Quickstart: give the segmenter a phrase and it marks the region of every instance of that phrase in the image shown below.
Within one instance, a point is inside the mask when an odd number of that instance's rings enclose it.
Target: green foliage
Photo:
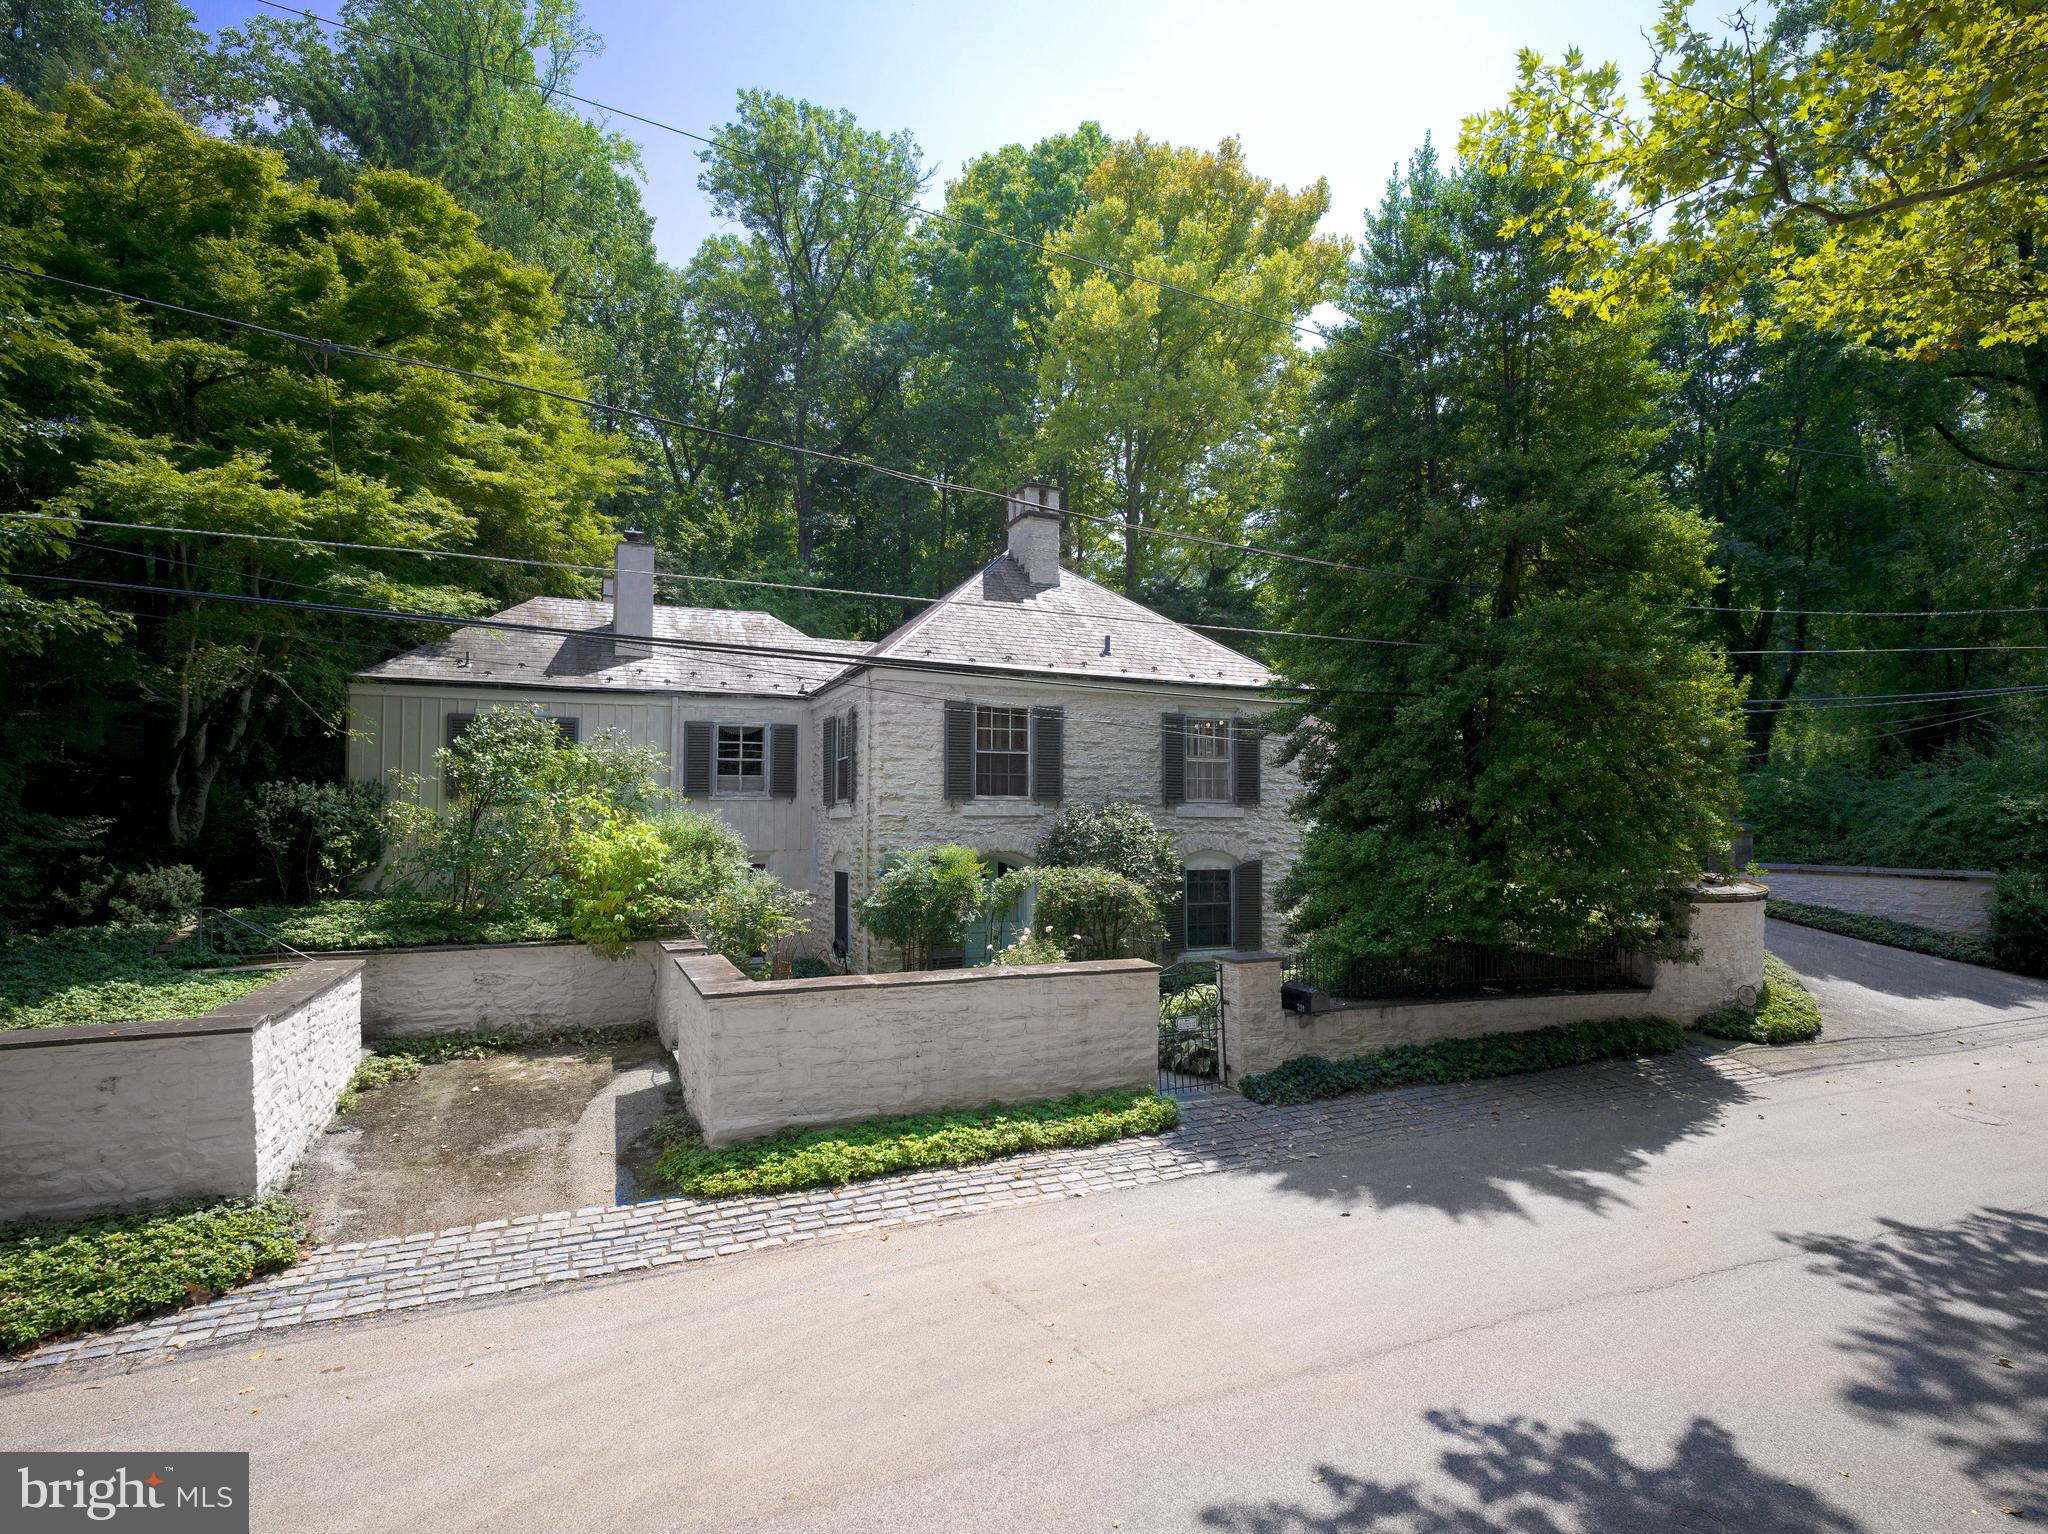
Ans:
[[[28,1222],[0,1227],[0,1348],[23,1349],[52,1338],[115,1324],[205,1301],[260,1274],[282,1270],[296,1262],[304,1234],[298,1214],[285,1199],[183,1206],[149,1212],[101,1215],[72,1222]]]
[[[311,953],[367,949],[552,941],[570,935],[560,914],[518,907],[482,914],[459,914],[440,904],[402,896],[370,899],[327,901],[300,907],[248,906],[229,912],[246,924],[208,921],[203,937],[210,953],[226,957],[265,952],[270,946],[266,932],[289,947]]]
[[[1724,663],[1698,642],[1681,604],[1710,601],[1707,524],[1666,502],[1644,465],[1659,382],[1645,325],[1566,319],[1545,299],[1561,268],[1532,235],[1504,236],[1500,228],[1535,195],[1516,182],[1467,169],[1446,173],[1426,149],[1390,187],[1353,271],[1347,306],[1358,318],[1327,346],[1297,465],[1272,532],[1292,552],[1398,577],[1304,562],[1270,566],[1266,595],[1292,626],[1385,641],[1376,645],[1279,640],[1275,657],[1288,680],[1316,691],[1280,717],[1304,781],[1305,848],[1281,894],[1290,930],[1321,958],[1400,954],[1447,940],[1567,947],[1590,941],[1650,942],[1666,930],[1674,886],[1699,875],[1725,843],[1742,727]]]
[[[1023,1151],[1093,1144],[1128,1136],[1160,1133],[1179,1124],[1179,1105],[1148,1090],[1078,1095],[1064,1099],[941,1114],[880,1118],[840,1128],[797,1130],[717,1150],[706,1148],[685,1125],[670,1124],[658,1163],[660,1175],[684,1194],[709,1197],[782,1192],[806,1187],[843,1185],[851,1181],[921,1168],[965,1165]]]
[[[1766,954],[1764,963],[1765,979],[1753,1008],[1736,1004],[1698,1019],[1692,1026],[1703,1033],[1730,1039],[1774,1045],[1805,1041],[1818,1036],[1823,1028],[1819,1004],[1790,968],[1774,955]]]
[[[171,928],[152,925],[122,925],[60,930],[44,936],[21,935],[0,941],[0,1029],[38,1028],[91,1023],[146,1022],[193,1017],[240,998],[280,977],[279,970],[219,972],[197,968],[215,955],[156,951],[171,935]]]
[[[560,902],[575,836],[582,826],[635,813],[655,800],[661,760],[656,748],[631,746],[614,731],[581,743],[568,740],[554,723],[534,708],[494,707],[480,711],[453,744],[435,753],[444,801],[438,808],[426,803],[425,784],[415,783],[390,812],[393,835],[404,840],[391,877],[394,887],[417,898],[442,901],[462,917],[489,914],[521,903],[552,907]]]
[[[185,864],[151,866],[122,875],[108,901],[109,911],[116,921],[130,924],[159,923],[175,925],[194,915],[204,896],[204,881],[197,870]]]
[[[1027,929],[1011,943],[993,954],[987,962],[999,966],[1017,966],[1067,963],[1067,950],[1053,935],[1050,927],[1040,930]]]
[[[1051,929],[1079,959],[1108,959],[1149,956],[1156,951],[1161,931],[1158,908],[1144,887],[1122,874],[1098,867],[1056,867],[1031,870],[1036,889],[1035,922],[1042,929]]]
[[[1159,826],[1144,808],[1129,800],[1102,804],[1072,804],[1060,810],[1039,840],[1035,856],[1040,867],[1097,867],[1117,873],[1141,886],[1161,910],[1178,897],[1182,877],[1176,837]]]
[[[2048,975],[2048,874],[2037,870],[2002,873],[1996,884],[1990,912],[1990,944],[2002,967],[2031,975]]]
[[[1747,775],[1745,816],[1755,831],[1756,856],[1762,861],[1954,869],[2021,869],[2048,865],[2048,748],[2038,741],[2015,739],[1999,750],[1956,750],[1927,761],[1875,768],[1858,759],[1774,763]]]
[[[287,903],[336,896],[349,892],[376,866],[384,851],[384,791],[381,783],[283,780],[261,783],[254,792],[250,828],[268,857],[279,894]]]
[[[764,956],[771,971],[781,942],[805,927],[812,898],[808,892],[790,889],[765,871],[745,867],[734,877],[690,901],[683,910],[687,929],[711,951],[721,954],[740,967],[752,971]]]
[[[1414,1084],[1468,1081],[1671,1051],[1684,1042],[1681,1025],[1661,1017],[1591,1020],[1521,1032],[1398,1046],[1384,1051],[1332,1061],[1316,1055],[1300,1056],[1271,1070],[1244,1077],[1239,1086],[1245,1096],[1262,1103],[1298,1103],[1340,1096],[1349,1092]]]
[[[672,811],[647,820],[602,818],[574,832],[565,879],[571,932],[598,951],[617,958],[637,940],[682,931],[689,911],[706,909],[734,885],[744,882],[750,873],[746,843],[721,817],[692,811]]]
[[[969,922],[983,910],[988,895],[985,868],[974,850],[953,843],[916,846],[890,856],[872,889],[855,904],[854,915],[864,928],[898,950],[903,970],[914,971],[929,968],[934,950],[962,943]]]
[[[423,1068],[421,1060],[411,1055],[373,1053],[358,1062],[337,1101],[336,1112],[344,1115],[354,1110],[363,1092],[376,1089],[395,1081],[416,1079]]]
[[[1158,1059],[1161,1070],[1198,1075],[1213,1075],[1218,1063],[1218,1039],[1212,1027],[1196,1027],[1189,1019],[1213,1025],[1220,1013],[1220,992],[1217,984],[1212,981],[1189,985],[1162,995],[1159,1008]]]
[[[1941,958],[1995,968],[2000,967],[2000,958],[1988,944],[1967,936],[1926,928],[1877,916],[1796,902],[1772,896],[1767,905],[1768,915],[1774,919]]]

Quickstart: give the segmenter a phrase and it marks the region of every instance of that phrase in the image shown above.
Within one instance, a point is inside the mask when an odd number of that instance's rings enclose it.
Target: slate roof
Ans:
[[[494,621],[573,633],[467,627],[356,674],[362,679],[600,690],[802,696],[852,671],[858,662],[896,659],[1034,674],[1099,677],[1240,688],[1267,687],[1275,678],[1264,666],[1088,579],[1064,570],[1057,586],[1033,587],[1021,566],[1004,553],[939,601],[877,643],[815,638],[764,612],[655,605],[655,639],[706,641],[772,652],[757,654],[656,643],[648,656],[620,656],[612,635],[610,602],[538,597],[496,614]],[[805,659],[771,653],[777,650],[801,651]]]
[[[447,636],[357,673],[360,679],[650,692],[692,692],[796,697],[844,670],[842,663],[655,644],[647,656],[619,656],[611,630],[611,603],[540,596],[496,614],[493,621],[576,631],[570,634],[477,627],[451,630]],[[765,612],[655,605],[655,638],[859,656],[870,647],[864,642],[815,639]]]
[[[1032,586],[1022,567],[1005,552],[954,591],[875,645],[871,659],[902,658],[1066,675],[1110,677],[1252,688],[1268,686],[1276,679],[1267,668],[1237,652],[1067,569],[1056,586]]]

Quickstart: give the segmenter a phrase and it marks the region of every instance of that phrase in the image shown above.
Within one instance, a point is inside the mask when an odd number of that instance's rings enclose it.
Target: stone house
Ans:
[[[1250,723],[1272,703],[1265,666],[1062,567],[1058,490],[1029,484],[1010,501],[1007,548],[954,590],[877,643],[814,638],[765,613],[657,604],[653,545],[633,532],[619,545],[610,602],[538,597],[431,643],[356,674],[350,690],[349,774],[366,780],[407,773],[438,797],[434,756],[482,707],[535,705],[580,739],[608,729],[660,751],[669,784],[694,805],[721,813],[746,839],[758,866],[813,895],[813,940],[864,968],[881,964],[851,912],[893,850],[939,840],[972,846],[997,868],[1030,862],[1043,829],[1063,804],[1133,799],[1177,838],[1185,867],[1181,902],[1168,915],[1174,949],[1192,955],[1264,947],[1280,940],[1269,892],[1297,851],[1298,831],[1286,812],[1299,784]],[[974,962],[981,942],[941,962]]]

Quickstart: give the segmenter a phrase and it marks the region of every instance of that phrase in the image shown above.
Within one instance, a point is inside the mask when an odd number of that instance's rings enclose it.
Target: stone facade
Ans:
[[[724,958],[678,943],[663,955],[661,1037],[672,1047],[689,1109],[710,1145],[721,1145],[787,1128],[1153,1084],[1156,1075],[1157,967],[1138,960],[765,982],[750,981]]]
[[[259,1196],[280,1186],[308,1142],[325,1125],[360,1053],[361,967],[350,962],[320,961],[202,1017],[165,1023],[95,1025],[0,1032],[0,1219],[81,1214],[99,1208],[195,1198]]]
[[[1704,889],[1694,894],[1687,959],[1639,963],[1647,984],[1641,989],[1560,994],[1515,995],[1404,1003],[1337,1003],[1324,1010],[1296,1013],[1281,1006],[1281,957],[1273,953],[1231,954],[1219,963],[1226,1078],[1230,1083],[1305,1055],[1339,1058],[1409,1044],[1523,1031],[1586,1020],[1658,1014],[1685,1023],[1735,1002],[1747,987],[1752,997],[1762,985],[1764,888],[1741,884]]]
[[[533,1033],[561,1030],[651,1026],[654,1019],[654,944],[642,942],[621,959],[608,959],[580,943],[560,942],[361,951],[347,956],[363,967],[362,1028],[366,1037],[411,1036],[470,1031]]]
[[[1988,938],[1996,874],[1984,871],[1897,869],[1810,865],[1766,865],[1771,893],[1786,900],[1882,918],[1979,939]]]

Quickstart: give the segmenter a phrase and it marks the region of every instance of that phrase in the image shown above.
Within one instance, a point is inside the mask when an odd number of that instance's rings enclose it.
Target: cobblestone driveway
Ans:
[[[434,1233],[316,1248],[297,1267],[196,1307],[92,1336],[56,1342],[18,1359],[0,1360],[0,1376],[70,1363],[153,1361],[187,1347],[218,1344],[298,1326],[509,1295],[547,1284],[741,1256],[818,1240],[1224,1171],[1273,1168],[1333,1150],[1454,1132],[1534,1115],[1689,1102],[1709,1117],[1767,1078],[1737,1057],[1688,1047],[1670,1055],[1473,1084],[1408,1088],[1295,1107],[1261,1108],[1231,1094],[1190,1103],[1183,1126],[1167,1135],[1084,1148],[1027,1154],[967,1168],[918,1172],[837,1189],[746,1199],[669,1199],[494,1221]]]

